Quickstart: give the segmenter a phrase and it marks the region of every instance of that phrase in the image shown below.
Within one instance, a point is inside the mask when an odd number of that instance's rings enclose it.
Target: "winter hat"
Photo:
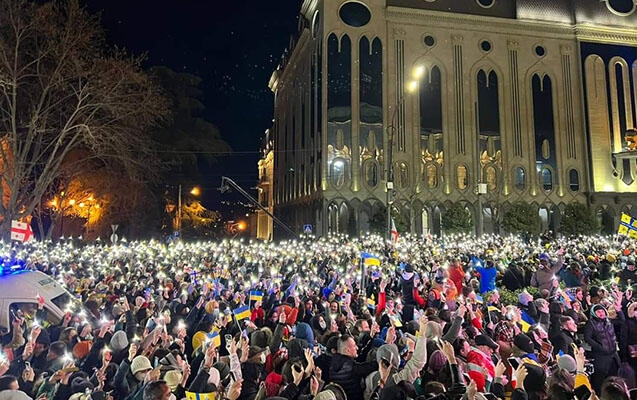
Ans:
[[[173,391],[177,388],[182,379],[182,374],[180,371],[176,370],[170,370],[165,373],[164,378],[163,378],[169,388]]]
[[[126,332],[122,330],[119,330],[114,333],[111,338],[110,342],[110,346],[113,351],[118,352],[123,350],[127,347],[129,343],[127,337]]]
[[[486,335],[482,334],[475,336],[475,342],[476,346],[481,346],[479,345],[487,346],[494,350],[498,349],[498,344],[494,342],[492,338]]]
[[[384,344],[377,349],[376,355],[376,359],[379,364],[383,360],[390,362],[393,368],[399,368],[400,358],[397,346],[394,344]]]
[[[313,348],[315,339],[314,334],[310,325],[304,322],[296,324],[295,338],[305,340],[308,342],[310,348]]]
[[[577,365],[575,360],[572,356],[568,355],[558,356],[557,364],[561,369],[565,369],[571,373],[571,374],[575,374],[577,371]]]
[[[47,346],[51,344],[51,339],[46,329],[42,329],[40,333],[37,337],[36,339],[36,343],[42,344]]]
[[[84,393],[86,389],[88,389],[92,390],[94,388],[92,383],[85,377],[81,376],[77,376],[71,380],[71,391],[74,393]]]
[[[595,304],[591,307],[590,314],[590,315],[596,318],[597,318],[596,311],[601,309],[605,311],[607,313],[606,307],[605,309],[604,306],[600,304]]]
[[[197,331],[193,336],[192,341],[192,345],[193,351],[198,349],[204,342],[205,341],[207,336],[205,332],[203,331]]]
[[[134,376],[137,372],[147,371],[152,369],[152,366],[149,360],[146,356],[140,355],[134,358],[131,363],[131,372]]]
[[[0,400],[32,400],[25,392],[18,390],[2,390],[4,391],[0,391]]]
[[[269,343],[269,339],[272,335],[270,330],[266,328],[262,328],[253,332],[250,336],[250,345],[262,347],[266,347]],[[270,335],[267,334],[270,333]]]
[[[435,350],[431,355],[429,359],[429,368],[436,374],[440,372],[446,365],[448,360],[446,356],[439,350]]]
[[[81,360],[87,356],[90,350],[92,345],[92,341],[82,341],[80,342],[79,342],[73,347],[72,352],[73,356],[78,360]]]
[[[532,341],[530,337],[523,333],[520,333],[514,337],[513,344],[518,348],[523,351],[527,353],[534,353],[534,346]]]

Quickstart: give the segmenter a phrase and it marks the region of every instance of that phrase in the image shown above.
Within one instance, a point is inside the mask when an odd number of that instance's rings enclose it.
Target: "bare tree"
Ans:
[[[141,59],[127,56],[121,50],[107,51],[98,18],[89,14],[74,0],[64,0],[41,4],[25,0],[0,0],[0,195],[1,233],[7,234],[10,221],[31,214],[52,186],[59,185],[59,179],[69,179],[74,174],[99,163],[103,165],[116,164],[129,175],[148,174],[152,168],[154,159],[146,129],[164,115],[165,105],[158,88],[141,69]]]

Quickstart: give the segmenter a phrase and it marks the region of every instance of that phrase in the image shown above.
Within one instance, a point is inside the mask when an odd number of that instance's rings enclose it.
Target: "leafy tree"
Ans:
[[[104,47],[103,32],[97,18],[87,13],[76,0],[64,0],[43,3],[24,0],[0,0],[0,145],[0,196],[1,232],[7,235],[11,220],[30,215],[42,202],[43,198],[58,186],[61,180],[68,181],[78,174],[96,166],[112,168],[127,177],[152,177],[157,165],[146,129],[165,115],[165,104],[158,88],[141,69],[141,58],[130,57],[120,51],[110,51]]]
[[[441,223],[444,233],[466,233],[471,231],[473,227],[472,215],[468,209],[460,203],[455,203],[443,214]]]
[[[181,184],[185,176],[196,176],[199,172],[199,166],[205,164],[210,165],[226,153],[231,151],[230,146],[222,139],[219,131],[216,126],[200,117],[201,113],[204,109],[204,104],[200,101],[201,93],[199,87],[202,79],[192,74],[176,72],[164,66],[151,68],[150,73],[163,89],[170,111],[168,116],[153,132],[153,138],[157,145],[164,169],[164,181]]]
[[[540,218],[536,208],[531,204],[523,202],[516,202],[510,206],[504,214],[503,222],[503,226],[506,232],[513,233],[519,233],[538,234],[540,229]]]
[[[230,146],[223,140],[217,127],[199,116],[205,107],[200,100],[201,94],[199,87],[202,79],[192,74],[176,72],[166,67],[161,66],[150,69],[152,75],[162,88],[170,109],[170,114],[152,133],[163,167],[161,180],[163,184],[153,188],[156,196],[165,199],[161,212],[165,213],[160,229],[165,233],[173,232],[177,215],[178,192],[176,188],[179,184],[184,188],[201,184],[202,179],[200,167],[212,165],[218,158],[231,151]],[[190,224],[190,220],[184,219],[182,214],[182,235],[185,237],[197,235],[209,236],[206,224],[194,224],[186,230],[184,223]]]
[[[584,204],[578,203],[571,203],[565,206],[564,214],[560,225],[562,233],[573,235],[574,234],[581,234],[585,235],[599,232],[599,227],[595,216],[589,207]]]

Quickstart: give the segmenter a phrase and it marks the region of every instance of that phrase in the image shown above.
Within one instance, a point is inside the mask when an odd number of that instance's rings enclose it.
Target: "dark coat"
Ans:
[[[331,381],[338,384],[343,388],[347,395],[347,400],[363,400],[363,391],[361,383],[364,378],[372,372],[378,370],[378,365],[376,361],[370,362],[358,363],[350,357],[340,354],[334,354],[332,358],[330,366],[329,374]]]

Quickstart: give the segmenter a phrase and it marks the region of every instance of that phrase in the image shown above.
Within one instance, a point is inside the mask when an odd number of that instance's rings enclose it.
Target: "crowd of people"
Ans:
[[[636,241],[623,237],[526,238],[496,236],[403,237],[395,244],[376,236],[357,238],[337,236],[272,243],[239,240],[199,243],[124,242],[116,245],[70,241],[2,245],[2,269],[9,274],[16,267],[44,271],[73,295],[61,318],[55,318],[39,294],[30,303],[6,303],[11,325],[0,332],[0,399],[81,400],[236,399],[341,400],[413,399],[436,400],[528,399],[532,400],[593,399],[610,400],[635,398],[637,355]]]

